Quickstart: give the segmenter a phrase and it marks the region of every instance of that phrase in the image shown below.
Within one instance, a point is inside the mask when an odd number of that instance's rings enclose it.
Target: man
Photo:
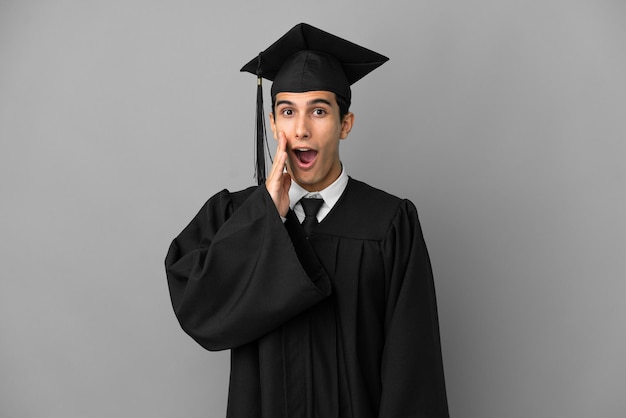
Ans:
[[[231,418],[279,417],[364,418],[448,417],[433,279],[416,211],[411,202],[390,195],[347,176],[339,155],[339,142],[348,137],[355,119],[349,108],[351,97],[350,85],[386,61],[386,57],[305,24],[299,24],[242,69],[272,80],[271,130],[279,143],[268,178],[258,186],[234,193],[224,190],[211,198],[172,244],[165,261],[173,306],[182,328],[207,350],[231,349],[231,374],[227,416]]]

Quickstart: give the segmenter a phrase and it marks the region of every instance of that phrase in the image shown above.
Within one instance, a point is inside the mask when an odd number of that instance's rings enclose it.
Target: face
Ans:
[[[347,137],[353,125],[354,115],[350,112],[341,120],[339,114],[339,108],[334,93],[325,91],[310,91],[312,92],[296,93],[283,92],[276,95],[274,112],[270,114],[271,129],[276,140],[282,131],[287,139],[287,171],[296,182],[308,191],[319,191],[333,183],[341,173],[341,164],[339,156],[339,142]]]

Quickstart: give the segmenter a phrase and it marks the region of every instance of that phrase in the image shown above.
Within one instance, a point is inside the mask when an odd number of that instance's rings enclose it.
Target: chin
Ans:
[[[307,186],[312,186],[318,184],[317,180],[311,177],[307,176],[295,176],[294,178],[297,183],[301,186],[305,188],[307,188]]]

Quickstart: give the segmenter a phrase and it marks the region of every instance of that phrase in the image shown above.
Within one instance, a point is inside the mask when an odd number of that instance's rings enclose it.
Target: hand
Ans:
[[[286,145],[287,141],[284,132],[279,132],[278,145],[271,170],[265,184],[268,191],[281,217],[286,217],[289,207],[289,194],[288,194],[291,183],[291,176],[287,173],[284,172],[287,159]]]

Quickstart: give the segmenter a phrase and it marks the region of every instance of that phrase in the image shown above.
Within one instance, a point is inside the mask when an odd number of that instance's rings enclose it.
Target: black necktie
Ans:
[[[309,237],[314,228],[318,223],[316,216],[324,201],[320,198],[304,198],[300,200],[300,202],[305,213],[305,217],[302,223],[303,229]]]

